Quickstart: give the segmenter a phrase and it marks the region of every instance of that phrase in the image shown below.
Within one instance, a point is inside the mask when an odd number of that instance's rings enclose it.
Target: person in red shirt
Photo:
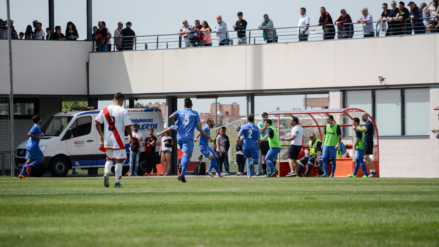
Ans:
[[[150,128],[149,131],[149,135],[145,140],[145,144],[146,164],[146,172],[144,176],[152,175],[151,174],[152,171],[154,175],[155,176],[157,175],[157,171],[155,157],[155,150],[157,139],[157,137],[153,135],[154,130],[152,129],[154,128]]]

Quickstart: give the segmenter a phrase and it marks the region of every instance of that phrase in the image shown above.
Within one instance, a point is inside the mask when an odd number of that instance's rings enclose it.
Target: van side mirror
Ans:
[[[66,133],[62,139],[61,141],[62,141],[66,140],[71,139],[72,134],[72,130],[70,129],[68,129]]]

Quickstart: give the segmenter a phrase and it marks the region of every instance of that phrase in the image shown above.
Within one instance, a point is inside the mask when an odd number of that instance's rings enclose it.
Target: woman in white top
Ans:
[[[169,133],[164,133],[162,138],[161,141],[162,144],[161,145],[159,153],[161,156],[162,175],[167,176],[169,171],[170,165],[168,167],[168,165],[171,161],[171,157],[173,144],[173,140],[172,137],[169,136]],[[165,160],[166,162],[166,167],[165,164]]]

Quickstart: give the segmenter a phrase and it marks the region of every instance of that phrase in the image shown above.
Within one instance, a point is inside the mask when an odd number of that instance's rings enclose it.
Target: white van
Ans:
[[[70,169],[74,168],[79,169],[95,169],[104,167],[106,160],[106,154],[99,150],[101,143],[98,131],[95,126],[95,119],[100,110],[92,110],[90,111],[79,111],[63,112],[55,114],[52,118],[43,124],[42,131],[46,136],[40,141],[40,147],[44,154],[45,160],[39,165],[31,170],[31,176],[41,176],[48,170],[53,177],[61,177],[66,176]],[[157,109],[127,109],[130,115],[132,122],[139,124],[139,132],[143,134],[143,139],[140,150],[143,152],[145,145],[145,137],[149,136],[148,129],[153,128],[156,133],[164,130],[162,114],[161,110]],[[27,139],[17,147],[16,154],[16,166],[21,169],[25,162],[25,158]],[[143,175],[146,170],[145,154],[141,153],[139,163],[138,174]],[[123,162],[123,174],[129,171],[129,159]],[[128,159],[129,157],[129,138],[125,132],[125,143]],[[161,144],[159,138],[155,151],[158,152]]]

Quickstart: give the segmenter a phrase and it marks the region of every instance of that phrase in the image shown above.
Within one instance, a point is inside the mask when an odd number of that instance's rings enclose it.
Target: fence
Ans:
[[[436,32],[435,27],[437,21],[427,18],[422,22],[417,22],[415,28],[412,28],[410,20],[400,21],[393,21],[389,26],[386,21],[385,25],[377,24],[377,22],[372,23],[374,27],[372,32],[364,35],[362,23],[347,23],[339,25],[332,24],[324,26],[309,26],[309,34],[306,38],[307,41],[316,41],[340,39],[354,39],[370,37],[396,36],[427,33],[432,33]],[[116,51],[120,49],[115,44],[120,41],[122,50],[151,50],[174,49],[197,47],[220,46],[220,41],[216,38],[217,32],[201,32],[203,35],[210,34],[212,40],[212,44],[208,45],[204,43],[204,39],[199,40],[194,37],[194,32],[189,33],[187,37],[182,36],[176,33],[174,34],[148,35],[134,36],[126,36],[122,38],[111,37],[112,42],[111,51]],[[267,34],[264,39],[264,31],[260,29],[249,29],[245,30],[246,36],[245,35],[246,44],[251,45],[270,43],[287,43],[298,42],[305,36],[300,36],[299,32],[303,31],[303,27],[284,27],[267,30],[268,37],[276,36],[276,40],[266,41]],[[238,31],[230,30],[218,33],[226,33],[226,40],[222,43],[225,45],[239,45],[242,38],[237,37]],[[425,32],[426,26],[430,24],[434,25],[432,30]],[[96,47],[96,40],[94,40],[93,47]],[[123,41],[129,41],[127,46]]]

